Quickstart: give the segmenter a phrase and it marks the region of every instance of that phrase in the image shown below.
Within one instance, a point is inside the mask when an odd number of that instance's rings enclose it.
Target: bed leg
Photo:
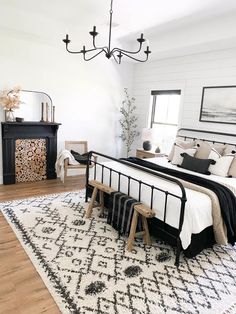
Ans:
[[[88,201],[88,186],[86,186],[85,200],[86,204]]]
[[[177,267],[179,266],[179,262],[181,250],[182,248],[180,239],[178,237],[177,242],[176,253],[175,266]]]

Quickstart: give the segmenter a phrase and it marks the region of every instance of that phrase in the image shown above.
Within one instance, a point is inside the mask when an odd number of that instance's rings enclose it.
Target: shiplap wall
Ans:
[[[181,107],[179,117],[179,127],[185,127],[201,129],[224,131],[225,132],[236,133],[236,125],[230,125],[214,123],[199,122],[199,116],[201,103],[202,89],[203,86],[213,86],[236,85],[236,48],[224,50],[204,53],[152,61],[142,64],[135,65],[133,87],[133,94],[136,99],[137,111],[139,119],[139,126],[140,130],[144,127],[148,127],[149,119],[151,96],[151,90],[174,89],[181,89],[182,93],[181,102]],[[140,139],[137,145],[140,145],[141,141]],[[236,99],[235,104],[236,107]]]

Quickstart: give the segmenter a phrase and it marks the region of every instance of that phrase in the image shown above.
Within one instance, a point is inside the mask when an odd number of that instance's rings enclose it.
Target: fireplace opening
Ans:
[[[15,176],[16,182],[38,181],[47,179],[47,158],[46,139],[15,139]]]

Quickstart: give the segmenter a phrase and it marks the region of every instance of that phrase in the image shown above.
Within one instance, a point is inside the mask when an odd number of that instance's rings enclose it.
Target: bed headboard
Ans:
[[[184,138],[184,140],[190,139],[194,140],[199,139],[206,142],[215,144],[216,143],[223,144],[227,144],[234,145],[236,149],[236,134],[225,133],[216,131],[202,130],[191,129],[185,128],[180,128],[177,133],[177,137],[182,138]]]

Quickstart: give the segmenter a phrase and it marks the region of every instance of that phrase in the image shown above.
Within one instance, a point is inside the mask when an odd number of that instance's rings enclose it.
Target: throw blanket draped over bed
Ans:
[[[209,189],[217,195],[219,201],[221,212],[227,231],[228,242],[233,245],[235,244],[236,240],[236,198],[230,189],[218,183],[205,178],[190,174],[186,173],[173,169],[166,168],[150,162],[134,157],[130,157],[122,160],[127,161],[132,164],[132,163],[150,169],[166,174],[203,187]]]

